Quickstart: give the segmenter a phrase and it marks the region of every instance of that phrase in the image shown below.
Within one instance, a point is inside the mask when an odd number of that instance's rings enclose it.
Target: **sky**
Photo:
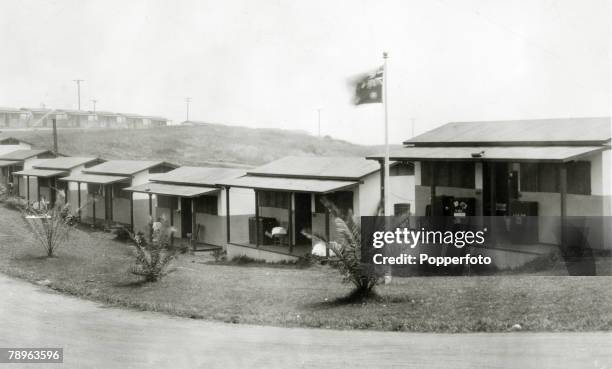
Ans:
[[[321,134],[364,144],[384,143],[382,104],[353,106],[349,79],[381,66],[383,50],[389,53],[387,76],[390,142],[398,143],[411,137],[413,131],[418,134],[450,121],[502,120],[610,115],[611,87],[611,6],[608,0],[395,0],[283,0],[165,1],[9,0],[0,2],[0,106],[77,108],[76,79],[83,79],[81,94],[82,109],[92,110],[92,99],[98,100],[97,110],[165,116],[178,123],[186,119],[186,97],[190,97],[190,120],[256,127],[273,127],[300,130],[318,134],[318,108],[321,113]]]

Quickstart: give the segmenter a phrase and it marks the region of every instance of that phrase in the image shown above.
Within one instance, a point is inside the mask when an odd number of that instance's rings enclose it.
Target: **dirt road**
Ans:
[[[0,275],[0,347],[64,347],[65,364],[0,364],[0,368],[150,368],[369,368],[571,368],[612,369],[612,333],[524,333],[490,334],[435,334],[297,329],[225,324],[177,318],[159,314],[111,308],[95,303],[51,292],[48,289]]]

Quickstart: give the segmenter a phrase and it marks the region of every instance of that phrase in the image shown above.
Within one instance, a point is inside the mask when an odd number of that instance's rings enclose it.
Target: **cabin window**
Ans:
[[[391,176],[407,176],[414,175],[414,165],[411,163],[399,163],[390,167],[389,174]]]
[[[196,213],[201,213],[214,215],[218,215],[217,196],[213,196],[205,195],[206,196],[201,196],[195,199],[195,207]]]
[[[280,208],[287,209],[289,206],[290,194],[286,192],[264,191],[258,191],[259,200],[259,206],[263,207],[267,207]]]
[[[587,161],[581,161],[577,162],[572,162],[567,164],[567,192],[571,194],[591,195],[591,163]]]
[[[343,212],[345,212],[349,210],[353,210],[353,191],[338,191],[328,194],[315,196],[315,213],[325,213],[326,209],[322,201],[321,201],[323,197],[327,198],[334,205]]]
[[[560,168],[558,164],[546,163],[521,163],[520,172],[520,181],[521,191],[530,192],[560,192],[559,173]],[[591,195],[591,185],[590,162],[584,161],[567,163],[567,193],[574,194]]]
[[[455,162],[433,162],[423,161],[421,167],[421,181],[423,186],[432,186],[432,185],[448,187],[469,188],[475,188],[475,164],[472,162],[463,162],[459,161]],[[432,180],[432,171],[435,177],[435,184]]]
[[[131,192],[127,191],[124,191],[124,189],[130,187],[130,183],[126,182],[118,182],[113,184],[112,183],[113,194],[113,198],[118,198],[131,199]]]
[[[102,185],[100,184],[96,184],[88,183],[87,186],[87,190],[88,194],[94,195],[98,195],[102,196],[103,194],[102,189]]]
[[[157,195],[157,207],[161,208],[172,209],[177,209],[178,207],[178,201],[177,197],[171,196],[169,196]]]

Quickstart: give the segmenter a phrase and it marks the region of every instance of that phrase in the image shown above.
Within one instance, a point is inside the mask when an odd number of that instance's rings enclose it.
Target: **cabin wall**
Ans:
[[[362,179],[362,183],[354,190],[354,212],[355,216],[373,216],[377,215],[381,197],[380,194],[380,171],[376,171]]]

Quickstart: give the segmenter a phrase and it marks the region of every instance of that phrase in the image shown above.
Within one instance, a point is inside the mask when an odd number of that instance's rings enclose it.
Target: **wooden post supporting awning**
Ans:
[[[77,182],[77,195],[78,207],[78,211],[77,209],[79,221],[81,220],[81,182]],[[67,187],[68,191],[69,189],[69,184]]]
[[[259,238],[260,232],[259,209],[259,194],[260,194],[256,189],[255,191],[255,237],[256,247],[259,247],[260,243],[260,236]]]
[[[134,194],[132,191],[130,194],[130,222],[131,232],[134,233]]]
[[[231,223],[230,216],[230,187],[226,187],[225,189],[226,197],[226,225],[227,239],[227,243],[230,243],[231,239],[230,227]]]
[[[289,245],[289,253],[293,253],[294,246],[295,242],[294,238],[295,234],[294,235],[293,214],[293,204],[294,194],[292,191],[290,194],[289,192],[288,209],[288,231]]]
[[[191,235],[192,242],[192,247],[193,251],[196,251],[197,233],[197,228],[196,230],[197,225],[196,220],[196,213],[195,198],[191,198],[190,204],[191,206],[191,220],[192,236]]]
[[[149,241],[152,242],[153,236],[153,230],[152,226],[154,221],[153,217],[152,204],[152,195],[150,192],[148,195],[148,209],[150,222],[149,227]]]
[[[566,228],[567,204],[567,166],[564,162],[560,167],[559,174],[560,203],[560,217],[561,215],[560,224],[560,228],[561,230],[560,235],[560,239],[561,249],[565,251],[567,246],[566,243]]]

